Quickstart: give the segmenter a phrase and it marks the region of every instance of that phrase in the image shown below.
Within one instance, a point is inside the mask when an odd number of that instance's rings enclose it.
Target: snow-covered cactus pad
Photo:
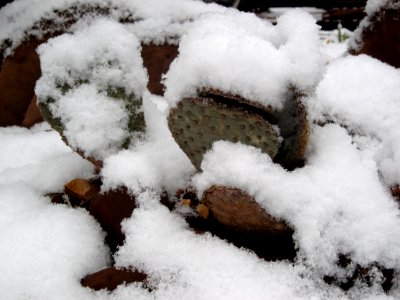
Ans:
[[[291,169],[302,164],[306,150],[309,132],[306,108],[302,100],[314,89],[323,68],[323,61],[320,51],[318,29],[313,18],[303,11],[293,10],[280,17],[276,26],[248,14],[242,14],[231,11],[224,14],[211,14],[199,19],[182,39],[179,48],[179,56],[171,66],[165,81],[167,89],[165,95],[171,106],[169,118],[170,129],[177,142],[198,169],[205,152],[210,149],[213,142],[218,140],[237,141],[259,148],[284,166]],[[209,117],[204,107],[205,100],[207,102],[207,110],[224,111],[224,115],[231,118],[216,117],[210,122],[198,125],[193,119],[193,125],[187,124],[191,118],[183,116],[190,113],[200,119]],[[203,90],[218,91],[218,95],[212,95],[213,101],[208,100],[209,95],[204,95]],[[218,136],[209,130],[222,125]],[[192,136],[194,126],[203,136]],[[235,132],[221,128],[236,128]],[[247,112],[238,114],[237,110]],[[193,100],[200,97],[201,101]],[[250,137],[254,135],[257,141]]]
[[[90,25],[82,24],[81,28],[73,34],[65,34],[50,40],[38,48],[41,62],[42,76],[37,83],[35,91],[38,97],[38,103],[44,117],[55,130],[59,131],[70,147],[82,153],[85,157],[89,157],[102,161],[106,157],[122,148],[126,147],[137,137],[142,134],[145,128],[145,124],[141,97],[147,83],[147,74],[144,68],[140,52],[140,45],[136,37],[117,22],[101,18]]]

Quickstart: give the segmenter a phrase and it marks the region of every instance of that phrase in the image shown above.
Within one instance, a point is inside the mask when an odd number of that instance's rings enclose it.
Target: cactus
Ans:
[[[117,101],[122,101],[128,115],[128,119],[127,130],[132,133],[143,133],[146,127],[142,105],[142,98],[132,93],[128,95],[123,87],[108,87],[105,92],[107,96]],[[51,105],[56,103],[56,99],[49,97],[44,100],[40,99],[38,105],[43,117],[50,125],[53,129],[60,133],[64,141],[68,146],[68,139],[63,134],[65,127],[60,117],[54,115],[51,109]],[[65,83],[57,86],[62,94],[64,95],[73,88]],[[128,148],[133,136],[129,134],[126,139],[120,145],[121,148]],[[79,149],[74,149],[81,153]]]
[[[300,100],[299,94],[290,88],[284,107],[281,111],[275,111],[270,108],[234,95],[226,94],[213,90],[203,90],[198,93],[198,97],[186,98],[179,102],[171,111],[168,118],[169,127],[177,143],[190,159],[195,167],[199,171],[203,155],[212,147],[212,143],[219,140],[225,140],[233,142],[239,142],[256,147],[289,169],[300,165],[303,160],[308,139],[308,125],[306,111]]]
[[[65,34],[53,39],[47,43],[40,46],[38,50],[41,62],[42,76],[37,83],[35,91],[38,97],[38,105],[45,120],[59,133],[66,144],[82,156],[95,164],[98,170],[104,159],[122,149],[128,148],[131,143],[142,136],[146,128],[142,100],[142,94],[147,83],[147,76],[140,54],[140,43],[134,35],[125,29],[122,25],[110,20],[97,20],[89,26],[78,30],[71,35]],[[103,37],[98,36],[103,32],[109,33]],[[98,42],[93,44],[92,38]],[[62,52],[58,51],[62,47]]]

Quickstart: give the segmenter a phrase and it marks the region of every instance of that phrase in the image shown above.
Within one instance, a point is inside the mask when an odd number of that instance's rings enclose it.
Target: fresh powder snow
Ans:
[[[281,109],[289,86],[293,86],[300,90],[307,91],[315,85],[319,77],[323,62],[318,33],[318,28],[313,18],[305,12],[300,10],[292,10],[280,17],[276,26],[247,14],[235,13],[221,15],[211,14],[199,19],[182,39],[179,48],[179,55],[173,63],[165,77],[166,98],[172,107],[183,98],[193,96],[202,88],[210,88],[237,95],[275,109]]]

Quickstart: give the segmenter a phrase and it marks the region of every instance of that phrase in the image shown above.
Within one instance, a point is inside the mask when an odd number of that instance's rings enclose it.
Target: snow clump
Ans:
[[[316,92],[316,100],[312,114],[319,121],[333,121],[346,127],[353,133],[353,139],[359,148],[370,152],[386,184],[393,185],[400,183],[400,133],[399,126],[400,104],[400,70],[365,55],[355,56],[351,56],[338,60],[330,65]]]
[[[290,86],[294,86],[300,90],[309,91],[317,82],[321,73],[323,58],[320,51],[320,43],[318,33],[318,27],[315,23],[315,19],[305,12],[300,10],[292,10],[279,17],[277,27],[251,14],[232,12],[223,15],[217,14],[209,14],[197,20],[187,34],[183,36],[179,48],[179,56],[172,64],[169,71],[165,76],[166,98],[172,107],[184,97],[194,96],[201,88],[216,89],[224,92],[238,95],[250,100],[257,101],[265,106],[270,106],[275,109],[281,109],[285,98],[284,96]]]

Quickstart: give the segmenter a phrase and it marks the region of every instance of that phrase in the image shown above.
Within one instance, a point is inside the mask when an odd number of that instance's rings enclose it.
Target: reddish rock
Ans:
[[[103,289],[111,291],[115,290],[119,285],[127,284],[131,283],[138,282],[144,283],[147,279],[147,275],[143,273],[133,269],[124,269],[126,268],[119,269],[115,267],[110,267],[89,275],[88,275],[81,280],[82,286],[90,288],[97,291]]]
[[[65,193],[70,197],[71,204],[80,206],[85,202],[89,200],[99,193],[100,190],[100,186],[89,181],[81,178],[77,178],[64,185]]]
[[[147,44],[143,44],[141,53],[143,60],[144,66],[146,67],[149,77],[148,88],[151,93],[158,95],[163,95],[163,91],[164,87],[162,83],[161,84],[162,75],[168,71],[170,65],[175,58],[178,54],[178,47],[175,45],[161,44],[163,45]]]
[[[24,120],[23,120],[21,125],[24,127],[30,128],[34,125],[43,121],[43,118],[41,113],[37,105],[37,99],[36,95],[34,95],[31,101],[25,114]]]
[[[369,25],[365,26],[361,22],[361,31],[360,40],[348,51],[352,54],[358,55],[359,54],[366,54],[378,59],[399,69],[400,65],[400,7],[397,3],[397,10],[396,8],[395,1],[388,1],[387,5],[385,6],[374,15],[365,17]]]
[[[395,185],[397,186],[393,186],[391,189],[391,193],[394,198],[400,203],[400,185]]]
[[[136,207],[135,197],[129,194],[125,187],[117,190],[112,190],[102,194],[100,193],[95,195],[90,201],[88,209],[91,215],[96,219],[107,234],[106,241],[110,248],[113,252],[124,243],[125,237],[122,231],[121,223],[125,218],[129,218]]]
[[[0,126],[20,125],[23,121],[34,94],[34,87],[37,80],[40,76],[40,64],[38,55],[35,50],[41,42],[32,38],[31,40],[23,43],[15,50],[13,55],[4,59],[0,71]]]
[[[201,201],[210,211],[215,219],[219,222],[230,228],[241,231],[250,232],[269,232],[273,233],[286,232],[290,230],[288,226],[284,222],[276,220],[271,216],[249,195],[239,189],[222,186],[213,186],[205,192]]]
[[[64,194],[62,193],[52,193],[45,195],[50,198],[52,203],[57,204],[64,204],[65,202],[64,198]]]

